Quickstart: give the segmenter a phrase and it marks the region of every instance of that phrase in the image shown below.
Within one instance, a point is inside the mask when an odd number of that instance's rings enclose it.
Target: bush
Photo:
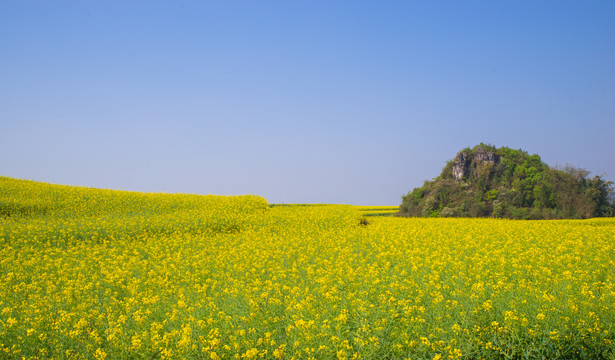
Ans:
[[[488,216],[489,214],[486,207],[485,202],[479,201],[481,202],[476,202],[472,204],[469,210],[469,215],[472,217],[481,217]]]
[[[525,220],[529,219],[530,212],[529,209],[525,208],[514,208],[512,211],[512,216],[514,219]]]

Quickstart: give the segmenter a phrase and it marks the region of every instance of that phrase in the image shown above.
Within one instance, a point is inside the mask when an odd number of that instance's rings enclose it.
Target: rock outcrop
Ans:
[[[456,157],[452,167],[452,171],[453,175],[456,179],[456,180],[460,181],[469,174],[469,170],[470,160],[468,156],[465,152],[459,152]]]
[[[474,160],[478,163],[485,162],[489,162],[493,164],[497,163],[499,159],[496,153],[489,151],[483,147],[477,147],[477,148],[474,154]]]
[[[460,181],[465,178],[469,178],[472,167],[475,167],[479,164],[487,162],[493,164],[497,163],[499,160],[497,154],[484,148],[479,146],[476,149],[473,154],[469,154],[463,151],[458,153],[452,165],[452,173],[456,180]]]

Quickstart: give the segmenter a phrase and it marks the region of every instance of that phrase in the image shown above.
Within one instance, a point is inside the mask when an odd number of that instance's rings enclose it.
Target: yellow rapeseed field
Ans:
[[[151,194],[61,186],[0,177],[0,359],[370,359],[615,358],[615,219],[598,219],[567,221],[518,221],[491,219],[413,219],[371,216],[365,219],[362,208],[344,205],[269,207],[265,199],[255,196],[209,196],[178,194]]]

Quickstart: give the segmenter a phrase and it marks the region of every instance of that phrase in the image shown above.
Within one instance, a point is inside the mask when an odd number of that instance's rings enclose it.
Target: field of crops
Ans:
[[[396,215],[399,211],[399,206],[364,206],[352,205],[351,208],[359,211],[361,215],[366,216],[389,216]],[[271,204],[270,207],[289,206],[295,207],[316,206],[332,206],[328,204]]]
[[[176,194],[150,194],[60,186],[0,177],[0,359],[374,359],[615,358],[615,219],[594,219],[579,221],[519,221],[488,219],[411,219],[388,216],[365,216],[370,210],[344,205],[302,206],[270,206],[265,199],[255,196],[207,196]]]

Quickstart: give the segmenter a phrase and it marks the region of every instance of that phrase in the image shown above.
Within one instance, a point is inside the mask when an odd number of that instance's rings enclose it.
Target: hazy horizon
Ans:
[[[461,149],[483,143],[523,150],[538,155],[549,165],[569,165],[584,168],[611,181],[615,180],[615,66],[615,3],[609,1],[583,2],[568,1],[466,2],[311,2],[307,3],[271,1],[257,3],[176,1],[172,2],[54,2],[33,1],[6,3],[0,15],[0,69],[0,175],[60,184],[148,192],[212,194],[257,194],[274,203],[337,203],[361,205],[399,205],[402,195],[440,174],[442,167]]]

